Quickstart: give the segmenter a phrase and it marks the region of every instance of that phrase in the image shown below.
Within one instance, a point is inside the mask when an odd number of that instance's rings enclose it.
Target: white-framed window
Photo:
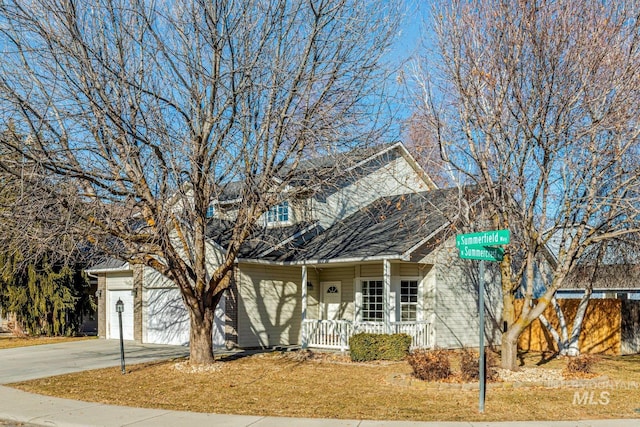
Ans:
[[[287,201],[284,201],[272,207],[267,211],[267,224],[271,225],[273,224],[284,223],[288,222],[290,217],[289,204]]]
[[[206,218],[211,218],[214,216],[215,212],[215,208],[212,203],[211,205],[208,206],[206,213]]]
[[[384,316],[383,285],[383,280],[362,280],[362,321],[383,321]]]
[[[400,285],[400,315],[401,321],[417,321],[418,294],[418,280],[401,280]]]

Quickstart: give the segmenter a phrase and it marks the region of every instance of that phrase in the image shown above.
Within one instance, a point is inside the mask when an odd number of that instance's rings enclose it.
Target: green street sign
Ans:
[[[479,298],[478,302],[479,306],[479,378],[480,376],[479,389],[480,394],[479,403],[479,412],[484,412],[485,396],[485,384],[486,380],[485,371],[484,338],[484,312],[485,308],[484,299],[484,274],[485,268],[484,261],[502,261],[504,256],[504,250],[501,246],[510,243],[510,230],[494,230],[490,231],[456,235],[456,245],[459,250],[459,255],[461,259],[479,260]]]
[[[494,230],[490,231],[465,234],[460,234],[456,236],[456,246],[459,248],[466,247],[476,247],[481,248],[487,246],[494,246],[505,245],[510,242],[510,230]]]
[[[460,252],[459,254],[460,258],[465,259],[477,260],[494,261],[502,261],[504,253],[504,249],[497,247],[488,247],[466,246],[459,247]]]

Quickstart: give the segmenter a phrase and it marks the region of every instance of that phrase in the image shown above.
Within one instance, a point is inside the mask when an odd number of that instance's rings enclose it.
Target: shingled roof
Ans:
[[[94,265],[92,265],[89,269],[85,270],[91,273],[101,272],[103,271],[122,270],[126,269],[127,262],[117,259],[109,257],[106,257]]]
[[[604,253],[599,255],[600,259],[596,261],[598,257],[598,246],[591,247],[579,261],[565,281],[561,289],[584,289],[591,283],[594,290],[621,289],[640,289],[640,236],[637,232],[625,236],[607,241]]]
[[[338,262],[350,259],[360,260],[383,257],[392,257],[406,259],[418,249],[422,249],[421,255],[430,240],[457,215],[458,188],[451,188],[381,198],[327,229],[323,229],[317,221],[297,223],[289,226],[278,227],[254,226],[248,239],[241,246],[237,258],[247,261],[260,261],[297,264],[313,262]],[[305,178],[314,182],[313,175],[331,173],[335,181],[341,179],[337,171],[342,171],[347,179],[367,174],[403,155],[401,143],[391,143],[307,160],[299,165],[294,183],[305,185]],[[207,224],[206,237],[223,248],[228,247],[235,222],[211,218]],[[241,195],[243,182],[232,182],[227,185],[218,199],[220,202],[233,200]],[[324,190],[329,193],[336,190],[336,184]],[[91,269],[102,267],[108,268],[112,265],[97,265]]]
[[[458,190],[454,188],[386,197],[381,198],[314,237],[308,243],[285,255],[286,260],[295,261],[324,262],[346,260],[365,260],[369,258],[396,257],[410,257],[412,251],[428,245],[457,215],[457,204]],[[427,254],[422,250],[421,255]]]
[[[331,177],[333,189],[336,183],[332,181],[341,179],[339,172],[344,173],[349,176],[355,175],[363,175],[374,170],[400,156],[397,150],[390,150],[395,147],[400,147],[401,143],[388,143],[363,148],[359,148],[346,152],[337,152],[304,160],[298,164],[293,175],[286,181],[292,186],[304,186],[324,182]],[[242,191],[245,185],[243,181],[233,181],[224,185],[218,197],[218,203],[231,202],[236,200],[242,195]],[[279,177],[284,178],[290,171],[288,167],[284,167],[279,173]],[[375,162],[362,163],[376,155],[379,161]]]
[[[303,222],[288,226],[268,228],[255,226],[249,237],[241,246],[237,257],[247,259],[257,259],[274,260],[283,256],[283,254],[299,247],[304,241],[303,237],[310,234],[314,234],[318,231],[316,222]],[[232,236],[234,222],[215,219],[211,219],[207,225],[206,235],[220,246],[227,247]]]

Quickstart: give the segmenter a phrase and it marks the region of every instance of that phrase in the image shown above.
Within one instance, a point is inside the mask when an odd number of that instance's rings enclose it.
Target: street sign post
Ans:
[[[484,297],[484,291],[485,261],[502,261],[504,254],[504,250],[500,246],[510,243],[510,230],[493,230],[491,231],[463,234],[456,235],[456,245],[459,250],[459,255],[461,259],[479,260],[479,299],[478,304],[479,318],[479,412],[483,414],[484,410],[486,385],[486,373],[485,375],[486,362],[484,344],[484,316],[485,312]]]

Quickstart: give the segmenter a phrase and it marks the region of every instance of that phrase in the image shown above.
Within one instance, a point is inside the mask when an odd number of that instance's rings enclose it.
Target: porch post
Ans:
[[[384,319],[384,327],[387,334],[391,333],[391,324],[390,320],[391,316],[390,310],[391,310],[390,304],[391,274],[390,261],[387,259],[383,259],[383,297]]]
[[[301,322],[302,348],[306,349],[308,344],[308,340],[306,332],[306,327],[305,323],[307,312],[307,266],[303,264],[302,269],[302,274],[301,297],[301,306],[302,310],[301,315]]]

